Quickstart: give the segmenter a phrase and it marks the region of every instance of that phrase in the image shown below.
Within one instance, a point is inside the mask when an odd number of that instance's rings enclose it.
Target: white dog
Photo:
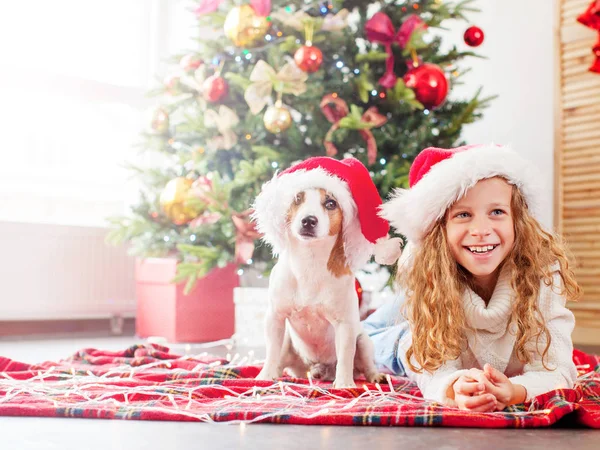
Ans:
[[[362,328],[353,270],[365,263],[373,252],[375,241],[380,238],[387,239],[388,224],[376,215],[381,201],[365,167],[355,159],[340,161],[329,158],[311,158],[289,169],[266,184],[256,200],[254,217],[260,230],[279,258],[271,274],[269,288],[269,303],[266,319],[266,358],[264,366],[257,378],[262,380],[279,378],[286,367],[295,377],[304,377],[309,371],[315,379],[334,379],[334,388],[355,387],[354,379],[355,373],[362,373],[369,382],[381,381],[382,377],[378,372],[373,361],[373,344]],[[400,248],[396,241],[391,245]]]

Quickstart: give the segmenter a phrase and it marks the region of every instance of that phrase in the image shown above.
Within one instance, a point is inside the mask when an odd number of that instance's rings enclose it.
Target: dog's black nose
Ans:
[[[318,221],[317,217],[311,215],[303,218],[301,222],[304,229],[311,229],[315,228],[318,222]]]

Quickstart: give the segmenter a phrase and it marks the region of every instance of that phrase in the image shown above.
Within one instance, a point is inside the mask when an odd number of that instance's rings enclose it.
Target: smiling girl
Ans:
[[[572,358],[573,315],[565,306],[565,301],[579,298],[580,290],[570,269],[563,245],[555,235],[544,230],[534,217],[542,195],[536,183],[536,170],[508,147],[490,145],[463,147],[449,150],[429,148],[419,154],[412,165],[409,176],[410,190],[399,190],[382,208],[383,214],[398,231],[407,237],[411,249],[399,271],[398,282],[404,293],[401,300],[378,310],[364,324],[376,347],[377,362],[395,373],[405,374],[417,383],[424,397],[464,409],[479,411],[499,410],[508,405],[528,401],[539,394],[559,388],[572,388],[577,374]],[[389,317],[397,317],[400,308],[407,320],[391,323]]]

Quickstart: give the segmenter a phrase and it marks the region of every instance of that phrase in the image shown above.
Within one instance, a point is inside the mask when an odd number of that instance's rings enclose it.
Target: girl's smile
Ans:
[[[463,248],[470,253],[472,258],[473,258],[477,261],[485,261],[493,256],[492,254],[496,248],[498,248],[500,244],[490,244],[492,245],[474,246],[464,246]]]

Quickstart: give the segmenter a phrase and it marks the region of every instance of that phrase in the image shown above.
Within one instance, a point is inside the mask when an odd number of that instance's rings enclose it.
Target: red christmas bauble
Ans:
[[[471,26],[465,31],[464,36],[464,42],[468,45],[472,47],[477,47],[483,43],[484,37],[484,33],[480,28],[475,26]]]
[[[180,61],[180,67],[186,72],[190,72],[195,70],[199,68],[203,64],[203,60],[196,55],[191,53],[183,56]]]
[[[228,90],[228,85],[225,79],[221,77],[216,75],[212,75],[205,80],[202,86],[203,88],[203,95],[205,99],[209,102],[213,103],[217,102],[221,99],[227,94]]]
[[[416,99],[428,109],[432,109],[441,105],[445,100],[448,93],[448,82],[444,72],[438,65],[426,63],[410,70],[405,74],[404,79],[406,86],[414,90]]]
[[[295,52],[294,57],[297,66],[303,71],[308,73],[312,73],[317,71],[322,63],[323,59],[323,56],[321,51],[318,47],[305,45],[301,47]]]

